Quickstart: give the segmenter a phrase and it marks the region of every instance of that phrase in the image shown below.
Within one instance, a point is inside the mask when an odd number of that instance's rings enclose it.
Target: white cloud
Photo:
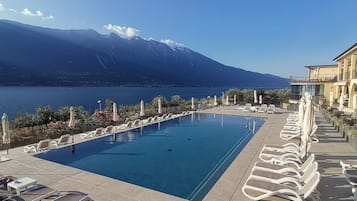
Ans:
[[[8,9],[11,13],[12,12],[16,13],[18,11],[15,9],[10,8]]]
[[[54,16],[53,15],[49,15],[51,16],[42,17],[43,20],[53,20],[54,18]]]
[[[182,44],[170,39],[164,39],[160,40],[160,42],[165,44],[171,47],[182,47],[185,45],[183,44]]]
[[[131,27],[128,27],[116,25],[108,24],[109,25],[104,25],[104,28],[108,30],[109,31],[117,33],[120,36],[126,38],[132,38],[136,36],[139,36],[139,30]]]
[[[38,10],[35,12],[30,11],[28,8],[24,8],[26,9],[23,9],[21,13],[26,16],[32,16],[41,17],[43,16],[43,12],[42,12]]]
[[[5,10],[4,6],[2,6],[4,5],[0,3],[0,12],[4,10]]]

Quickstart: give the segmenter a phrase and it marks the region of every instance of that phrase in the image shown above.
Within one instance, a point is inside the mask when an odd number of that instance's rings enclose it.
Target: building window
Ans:
[[[324,96],[324,85],[291,85],[291,95],[293,100],[297,100],[300,99],[305,92],[309,92],[312,96]]]

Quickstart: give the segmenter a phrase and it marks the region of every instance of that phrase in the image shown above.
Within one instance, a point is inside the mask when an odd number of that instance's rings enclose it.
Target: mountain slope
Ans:
[[[237,68],[226,66],[185,47],[171,47],[165,44],[152,40],[145,40],[139,37],[128,39],[121,38],[115,34],[102,35],[92,30],[62,30],[37,27],[6,20],[0,20],[0,84],[4,85],[9,84],[14,85],[18,84],[27,85],[162,85],[185,86],[226,86],[249,87],[288,87],[288,80],[276,76],[252,72]],[[23,79],[9,79],[16,74]]]

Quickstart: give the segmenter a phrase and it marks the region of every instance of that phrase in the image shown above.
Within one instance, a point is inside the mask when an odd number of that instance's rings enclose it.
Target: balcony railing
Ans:
[[[310,75],[310,77],[298,76],[290,76],[290,82],[336,82],[337,80],[337,75],[317,74],[319,75]]]

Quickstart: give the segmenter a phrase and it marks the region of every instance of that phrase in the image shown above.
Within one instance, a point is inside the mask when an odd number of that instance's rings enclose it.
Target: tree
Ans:
[[[158,96],[152,99],[154,100],[151,101],[151,105],[155,107],[158,107],[158,102],[159,98],[161,99],[161,103],[162,107],[164,107],[168,106],[168,102],[166,98],[162,96]]]
[[[64,107],[60,107],[55,113],[55,116],[56,120],[63,121],[68,121],[70,117],[69,111],[70,107],[68,106],[62,106]]]
[[[54,112],[49,106],[40,106],[36,108],[35,120],[37,123],[37,125],[42,125],[47,124],[53,120],[51,119],[55,117]]]
[[[175,95],[171,97],[170,105],[173,106],[178,106],[184,102],[184,101],[179,95]]]
[[[18,113],[13,121],[12,120],[13,126],[14,128],[18,128],[31,127],[35,125],[35,121],[34,123],[35,118],[33,114],[23,113]]]
[[[105,110],[108,111],[112,112],[113,110],[113,104],[114,102],[112,100],[108,99],[106,99],[105,104]]]

